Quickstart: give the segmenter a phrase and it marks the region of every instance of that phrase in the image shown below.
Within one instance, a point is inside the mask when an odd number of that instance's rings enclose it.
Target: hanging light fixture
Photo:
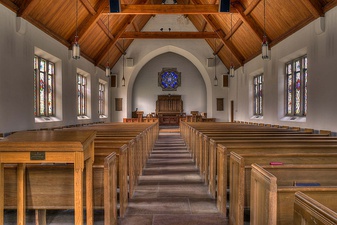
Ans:
[[[234,77],[234,66],[232,62],[231,63],[229,73],[230,78],[231,77]]]
[[[78,0],[76,0],[76,32],[74,42],[72,46],[72,58],[76,60],[79,59],[80,59],[80,46],[78,42]]]
[[[125,57],[126,51],[125,53],[124,44],[124,38],[123,40],[123,51],[122,55],[123,53],[122,60],[123,60],[122,64],[123,68],[121,69],[123,69],[122,84],[123,88],[125,86],[125,82],[124,71]]]
[[[110,49],[108,49],[108,59],[107,61],[105,73],[106,77],[109,77],[111,72],[110,65],[109,66],[110,56]],[[110,12],[108,15],[108,30],[110,33],[110,29],[109,31],[110,27],[109,22]]]
[[[234,77],[234,66],[232,58],[233,58],[233,53],[231,52],[230,60],[230,64],[229,75],[230,77]],[[233,28],[232,23],[232,13],[230,14],[231,16],[231,34],[230,39],[232,43],[232,37],[233,35],[232,26]]]
[[[214,86],[218,86],[218,80],[216,74],[216,63],[217,65],[216,61],[217,55],[216,38],[214,42],[215,44],[215,50],[214,65],[214,79],[213,83],[214,81]]]
[[[270,59],[270,55],[268,42],[266,34],[266,0],[264,0],[264,33],[262,43],[262,59],[264,60],[268,60]]]

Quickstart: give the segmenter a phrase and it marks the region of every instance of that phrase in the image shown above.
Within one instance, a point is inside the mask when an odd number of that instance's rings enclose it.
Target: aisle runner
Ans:
[[[197,169],[194,164],[185,144],[179,133],[175,133],[166,132],[160,134],[153,150],[137,186],[134,197],[130,201],[125,218],[119,220],[119,224],[124,225],[206,225],[225,225],[228,223],[224,216],[218,213],[216,206],[215,200],[210,198],[207,186],[204,185]]]

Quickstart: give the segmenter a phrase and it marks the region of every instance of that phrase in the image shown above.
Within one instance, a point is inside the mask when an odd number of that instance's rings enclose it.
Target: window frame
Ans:
[[[87,117],[88,112],[87,105],[88,107],[87,101],[88,93],[88,77],[82,74],[77,72],[76,76],[77,94],[77,116],[80,117]],[[79,86],[81,91],[84,90],[84,95],[79,97]],[[81,81],[79,84],[79,77],[81,77]],[[83,80],[85,80],[85,84],[83,84]]]
[[[56,117],[56,96],[55,98],[56,92],[56,63],[51,61],[36,54],[34,54],[34,114],[35,118],[39,118],[43,117],[45,118],[52,117]],[[41,86],[40,77],[43,73],[44,84],[47,84],[47,88],[45,88],[43,92],[44,98],[43,102],[44,108],[43,113],[41,108],[42,106],[40,91]],[[40,71],[41,61],[45,61],[45,66],[44,71]],[[50,89],[49,81],[51,81],[52,88]],[[49,66],[52,66],[52,70],[49,69]],[[51,108],[47,107],[51,104]],[[51,75],[51,79],[47,79],[50,77]]]
[[[98,113],[100,117],[105,116],[106,116],[105,109],[106,100],[105,98],[107,97],[105,97],[107,85],[102,82],[99,82],[98,93],[99,91],[98,100]]]
[[[253,78],[253,115],[256,116],[263,116],[263,89],[264,77],[263,72],[262,74],[256,75]],[[257,107],[257,103],[258,105],[260,107]]]
[[[308,98],[307,87],[308,69],[308,65],[307,54],[296,58],[285,63],[285,115],[293,117],[306,117],[307,113],[307,104]],[[297,62],[299,63],[299,67],[295,67]],[[298,96],[298,101],[296,100],[296,96]]]

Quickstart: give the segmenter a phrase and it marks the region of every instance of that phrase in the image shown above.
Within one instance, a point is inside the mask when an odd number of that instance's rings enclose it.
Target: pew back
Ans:
[[[313,224],[322,225],[330,225],[337,224],[337,201],[333,200],[337,197],[337,192],[320,192],[320,200],[324,193],[325,199],[332,199],[324,204],[315,200],[315,197],[310,197],[302,192],[295,192],[294,215],[294,224],[309,225]]]
[[[262,225],[266,224],[271,225],[277,224],[282,225],[289,224],[293,224],[293,219],[295,192],[301,191],[309,195],[315,195],[317,199],[322,199],[330,200],[318,193],[329,191],[337,191],[337,181],[335,178],[337,175],[337,165],[330,165],[326,164],[322,165],[305,165],[263,166],[256,164],[252,164],[251,185],[251,219],[250,223],[254,225],[258,224]],[[303,186],[298,186],[299,183],[306,184]],[[297,186],[292,186],[296,182]],[[320,186],[315,186],[318,182]]]

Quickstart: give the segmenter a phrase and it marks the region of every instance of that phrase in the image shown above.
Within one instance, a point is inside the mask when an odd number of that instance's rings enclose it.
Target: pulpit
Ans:
[[[178,126],[179,124],[180,117],[183,112],[183,102],[181,98],[181,95],[172,95],[168,94],[170,95],[158,95],[158,98],[156,102],[156,113],[159,119],[159,125],[165,125]]]

